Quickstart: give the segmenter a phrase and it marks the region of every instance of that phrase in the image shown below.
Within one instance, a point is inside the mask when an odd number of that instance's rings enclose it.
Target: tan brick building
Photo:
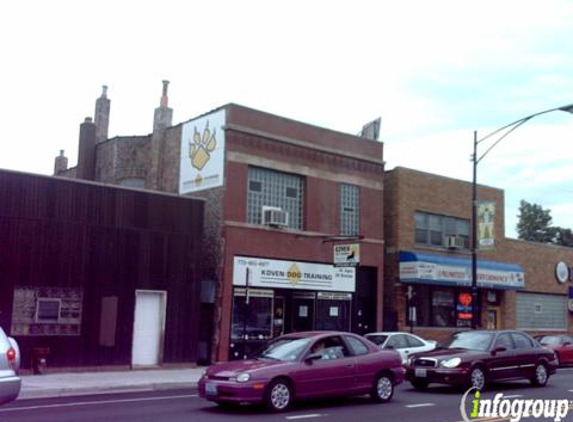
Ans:
[[[472,308],[471,299],[471,183],[399,167],[385,174],[385,235],[386,247],[385,296],[385,329],[412,330],[424,337],[440,339],[459,329],[469,328]],[[573,264],[573,249],[504,238],[504,194],[502,190],[480,185],[478,189],[478,201],[493,201],[496,205],[494,224],[496,244],[494,251],[478,252],[478,278],[480,287],[480,301],[478,307],[482,328],[519,328],[530,332],[565,331],[573,329],[573,313],[567,310],[568,290],[573,286],[570,275]],[[556,276],[556,265],[562,261],[569,270],[569,280],[560,283]],[[416,323],[411,322],[412,312],[416,312]],[[408,303],[409,288],[412,295]],[[409,305],[417,310],[408,310]]]

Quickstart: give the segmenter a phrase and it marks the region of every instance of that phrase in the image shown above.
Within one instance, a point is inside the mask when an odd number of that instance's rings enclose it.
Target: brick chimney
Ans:
[[[76,173],[76,177],[80,179],[91,180],[95,180],[95,165],[96,157],[95,153],[96,149],[96,126],[93,122],[91,117],[86,117],[85,121],[80,126],[79,146],[78,155],[78,161]]]
[[[107,97],[107,86],[103,84],[101,97],[96,100],[95,116],[96,136],[96,143],[102,142],[108,139],[108,133],[110,113],[110,101]]]
[[[163,80],[163,90],[160,102],[160,107],[155,109],[154,117],[153,132],[164,129],[172,125],[172,120],[173,110],[168,107],[168,96],[167,92],[169,83],[167,80]]]
[[[58,175],[64,173],[68,168],[68,158],[64,156],[64,150],[60,150],[60,155],[55,158],[54,173],[54,175]]]

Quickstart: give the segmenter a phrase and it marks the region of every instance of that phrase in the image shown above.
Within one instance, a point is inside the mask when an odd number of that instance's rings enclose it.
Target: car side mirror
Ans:
[[[497,353],[506,351],[508,349],[504,346],[496,346],[492,351],[492,355],[496,355]]]
[[[322,354],[320,353],[310,353],[305,359],[305,363],[307,363],[309,364],[313,362],[311,361],[323,359],[322,358]]]
[[[568,346],[572,345],[572,343],[568,341],[567,341],[563,343],[563,346]]]

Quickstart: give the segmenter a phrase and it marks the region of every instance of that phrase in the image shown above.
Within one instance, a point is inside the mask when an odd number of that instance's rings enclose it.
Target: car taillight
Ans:
[[[12,367],[15,367],[16,363],[16,352],[13,348],[9,348],[6,354],[8,362],[10,363]]]

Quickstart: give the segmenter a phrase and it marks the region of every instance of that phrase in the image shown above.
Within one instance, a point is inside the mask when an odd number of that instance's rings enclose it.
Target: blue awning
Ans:
[[[405,251],[400,251],[400,281],[406,283],[417,283],[471,287],[471,259],[449,257],[438,255]],[[524,273],[522,267],[517,264],[478,259],[477,264],[478,286],[495,289],[519,289],[524,287]]]

